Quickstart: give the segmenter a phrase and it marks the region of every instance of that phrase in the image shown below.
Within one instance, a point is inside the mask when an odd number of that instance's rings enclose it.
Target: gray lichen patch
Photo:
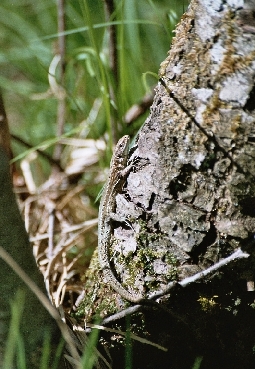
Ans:
[[[177,267],[180,263],[177,259],[177,254],[180,256],[180,251],[175,255],[174,248],[170,248],[166,246],[167,240],[161,238],[161,234],[148,232],[146,222],[141,220],[137,220],[130,229],[126,229],[121,226],[117,227],[114,232],[114,237],[112,237],[111,252],[112,267],[117,277],[128,290],[148,296],[149,291],[160,291],[171,280],[175,280],[178,278]]]
[[[233,75],[226,78],[223,82],[222,87],[219,92],[219,98],[224,102],[231,103],[233,107],[240,107],[244,106],[247,101],[249,97],[249,93],[250,93],[253,80],[253,74],[254,74],[252,66],[246,70],[248,71],[243,70],[242,72],[238,72]]]

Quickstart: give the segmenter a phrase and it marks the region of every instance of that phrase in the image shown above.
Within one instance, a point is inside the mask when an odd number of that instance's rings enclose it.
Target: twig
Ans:
[[[167,352],[168,350],[168,349],[164,347],[153,342],[138,336],[131,332],[129,332],[131,338],[142,343],[150,345],[155,347],[159,349],[160,350]],[[88,323],[85,325],[93,329],[103,330],[109,332],[119,334],[125,337],[127,336],[128,332],[124,332],[119,330],[103,327],[105,326],[94,324],[90,324]]]
[[[109,53],[110,69],[111,69],[114,76],[115,82],[116,84],[118,80],[118,59],[117,46],[116,29],[116,25],[112,24],[108,26],[109,32]],[[106,19],[107,21],[111,21],[113,20],[112,16],[115,10],[114,1],[112,0],[104,0],[105,4],[106,14]]]
[[[98,218],[96,218],[86,221],[85,221],[79,224],[67,227],[67,226],[62,229],[61,232],[62,235],[68,233],[70,233],[76,231],[82,231],[79,233],[84,233],[88,231],[92,228],[96,226],[98,222]],[[39,234],[33,237],[30,237],[29,240],[30,242],[34,242],[42,240],[47,239],[50,237],[49,233],[45,233],[43,234]],[[55,232],[54,235],[56,236],[60,235],[60,232]]]
[[[150,300],[155,300],[169,293],[175,288],[179,286],[186,287],[190,284],[197,282],[199,280],[203,279],[212,273],[217,271],[231,262],[240,259],[248,258],[250,255],[238,248],[235,252],[226,258],[221,260],[217,263],[213,265],[205,270],[198,273],[190,277],[188,277],[179,282],[173,281],[169,283],[165,289],[161,291],[150,296],[147,301]],[[146,304],[146,300],[141,300],[140,304],[135,305],[119,312],[106,318],[102,321],[102,325],[112,322],[125,317],[134,313],[141,311]],[[176,318],[186,323],[183,318],[178,317]],[[170,314],[174,316],[175,315],[170,309]]]
[[[113,102],[116,103],[116,98],[114,90],[114,86],[117,86],[118,78],[118,59],[117,46],[116,29],[116,25],[112,24],[108,26],[109,34],[109,60],[110,68],[112,72],[114,82],[113,87],[110,83],[109,89],[110,97]],[[107,21],[114,20],[112,19],[115,9],[114,0],[104,0],[105,4],[105,8],[106,18]],[[113,111],[111,118],[111,128],[113,143],[117,143],[117,121],[115,112]]]
[[[48,161],[56,166],[62,171],[63,171],[63,168],[62,168],[59,160],[53,159],[50,155],[45,152],[40,150],[40,149],[35,150],[43,157],[48,160]],[[11,138],[12,138],[16,141],[29,148],[33,148],[33,145],[32,145],[21,138],[14,134],[11,134]]]
[[[188,286],[189,284],[194,283],[201,279],[203,279],[212,273],[217,271],[231,262],[238,259],[248,258],[250,255],[247,253],[242,251],[239,247],[234,253],[224,259],[221,260],[215,264],[208,268],[190,277],[188,277],[177,283],[183,288]],[[170,282],[168,286],[162,291],[157,294],[156,294],[149,298],[156,299],[170,292],[175,286],[174,282]]]
[[[64,12],[65,0],[57,0],[58,23],[58,53],[60,57],[59,65],[60,67],[60,77],[59,81],[61,86],[64,86],[65,62],[65,36],[63,33],[65,29],[65,21]],[[58,102],[57,117],[57,131],[56,133],[57,137],[62,135],[64,131],[65,115],[66,106],[65,95],[63,98],[59,98]],[[53,156],[55,160],[60,160],[62,148],[61,144],[57,143],[55,147]]]
[[[111,24],[108,29],[109,29],[109,51],[110,67],[114,76],[115,82],[116,84],[118,80],[118,59],[117,44],[116,29],[116,25],[112,24]],[[106,21],[111,21],[112,19],[113,21],[112,16],[115,10],[114,4],[114,0],[104,0],[105,4]]]
[[[156,309],[166,313],[170,315],[176,320],[180,321],[186,325],[188,325],[189,324],[186,318],[168,308],[162,304],[159,304],[151,299],[145,299],[141,301],[141,304],[130,307],[117,313],[106,318],[102,321],[102,325],[105,325],[109,323],[123,318],[127,316],[135,313],[145,309],[146,308],[150,308],[154,307]]]
[[[118,320],[135,313],[141,311],[142,309],[142,305],[135,305],[130,307],[129,307],[121,311],[106,318],[101,322],[102,325],[106,325],[107,324]]]
[[[49,209],[49,215],[48,232],[49,237],[48,240],[48,257],[50,260],[53,256],[53,254],[54,240],[53,242],[54,236],[54,232],[55,214],[55,209],[52,205],[51,203]]]

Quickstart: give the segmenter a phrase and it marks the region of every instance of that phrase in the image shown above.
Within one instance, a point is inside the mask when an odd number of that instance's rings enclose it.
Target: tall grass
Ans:
[[[129,0],[116,2],[116,10],[109,22],[106,22],[102,0],[81,0],[66,3],[66,55],[65,88],[67,95],[67,109],[65,131],[75,128],[88,115],[96,98],[101,97],[104,103],[98,118],[90,128],[88,135],[94,139],[108,132],[109,144],[114,136],[110,122],[113,115],[116,116],[117,123],[115,137],[127,133],[134,134],[144,120],[144,116],[131,127],[124,127],[121,122],[123,116],[130,106],[138,102],[146,92],[142,82],[142,74],[148,71],[157,73],[160,63],[166,56],[171,39],[171,31],[183,12],[183,1],[178,2],[143,0],[139,1]],[[1,40],[0,57],[1,71],[0,86],[3,91],[10,122],[11,130],[33,145],[39,144],[43,140],[54,137],[55,132],[57,97],[49,93],[48,74],[49,66],[57,50],[57,24],[55,3],[50,0],[35,2],[31,0],[14,1],[2,0],[0,6],[0,24]],[[109,66],[109,56],[107,26],[111,21],[116,22],[118,66],[118,81],[114,81]],[[155,78],[149,78],[150,88],[156,83]],[[114,90],[115,102],[110,98],[109,91]],[[15,144],[15,152],[25,149]]]
[[[11,311],[11,317],[10,326],[7,339],[4,355],[3,362],[3,369],[8,369],[12,368],[16,360],[14,359],[18,356],[19,369],[26,369],[25,361],[24,346],[23,340],[20,334],[20,330],[19,330],[23,312],[24,308],[25,298],[25,294],[20,290],[18,290],[17,294],[10,307]],[[16,354],[18,351],[18,355]]]

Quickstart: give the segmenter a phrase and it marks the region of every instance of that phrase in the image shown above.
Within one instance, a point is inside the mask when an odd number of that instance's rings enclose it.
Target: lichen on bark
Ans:
[[[169,55],[161,65],[156,93],[150,114],[131,149],[129,161],[133,166],[122,192],[116,198],[117,205],[116,212],[123,221],[112,223],[112,241],[110,249],[111,267],[117,278],[127,290],[142,293],[148,297],[161,290],[172,280],[181,280],[211,266],[240,248],[249,253],[250,258],[233,262],[202,283],[192,283],[186,288],[180,288],[163,298],[154,311],[155,306],[143,305],[141,315],[133,314],[130,318],[132,330],[139,329],[139,333],[168,348],[166,355],[138,346],[134,347],[134,367],[153,367],[186,369],[194,366],[197,359],[201,359],[201,368],[248,369],[255,366],[254,351],[254,332],[250,327],[255,324],[254,309],[254,293],[247,292],[246,285],[253,286],[254,274],[255,189],[254,184],[255,131],[254,127],[255,117],[254,87],[255,67],[255,1],[229,0],[194,0],[178,25]],[[110,296],[116,309],[123,310],[123,299],[110,289],[100,276],[93,273],[95,279],[99,278],[107,297],[102,296],[102,304]],[[126,324],[121,314],[105,320],[106,324]],[[118,366],[123,355],[119,355],[120,345],[110,352],[116,354]],[[107,310],[101,310],[103,316],[107,315]],[[114,340],[109,335],[108,344]]]
[[[122,221],[113,221],[111,245],[109,255],[112,269],[118,279],[127,290],[149,297],[156,291],[160,291],[172,280],[181,280],[206,268],[232,253],[237,247],[248,248],[252,256],[237,278],[253,278],[253,259],[251,247],[255,226],[255,189],[254,182],[255,132],[254,125],[255,117],[254,88],[255,66],[255,24],[253,13],[255,6],[252,1],[223,1],[197,0],[192,2],[176,29],[169,55],[161,65],[159,72],[159,81],[150,114],[130,151],[129,161],[133,166],[122,192],[116,198],[116,212]],[[126,304],[107,284],[100,273],[93,272],[93,277],[88,279],[87,290],[97,286],[98,300],[85,319],[90,319],[95,313],[104,316],[113,312]],[[108,312],[104,302],[109,298],[111,308]]]
[[[135,263],[136,272],[131,284],[139,292],[143,291],[149,296],[151,291],[160,290],[172,278],[176,278],[176,273],[169,273],[170,265],[176,271],[179,279],[203,269],[229,254],[237,247],[247,247],[255,230],[254,215],[255,194],[254,177],[255,173],[254,162],[255,152],[254,139],[255,103],[251,103],[254,96],[255,56],[255,32],[247,31],[246,16],[251,10],[249,4],[238,1],[219,1],[212,5],[212,1],[195,1],[177,26],[169,55],[161,65],[159,75],[161,79],[156,88],[156,95],[151,109],[151,113],[140,132],[130,158],[130,162],[134,161],[133,171],[128,175],[125,193],[121,195],[122,201],[117,202],[117,212],[124,213],[129,224],[121,224],[115,234],[111,252],[120,280],[128,285],[130,262],[137,259],[140,255],[147,255],[147,260]],[[146,225],[146,236],[141,243],[141,229],[139,225],[142,220]],[[132,247],[127,254],[127,241]]]

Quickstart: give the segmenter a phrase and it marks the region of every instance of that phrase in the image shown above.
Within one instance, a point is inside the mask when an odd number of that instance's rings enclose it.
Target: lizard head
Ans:
[[[130,139],[128,135],[125,135],[119,140],[115,148],[114,153],[114,157],[117,159],[122,159],[126,160],[128,155]]]

